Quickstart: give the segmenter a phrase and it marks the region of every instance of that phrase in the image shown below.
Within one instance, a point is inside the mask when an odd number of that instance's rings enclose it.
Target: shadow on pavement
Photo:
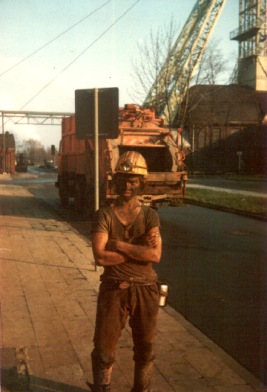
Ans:
[[[48,392],[88,392],[88,389],[85,389],[75,386],[68,385],[63,383],[57,382],[34,376],[30,376],[27,374],[18,374],[17,367],[15,366],[8,369],[1,369],[1,387],[2,392],[40,392],[44,391]]]

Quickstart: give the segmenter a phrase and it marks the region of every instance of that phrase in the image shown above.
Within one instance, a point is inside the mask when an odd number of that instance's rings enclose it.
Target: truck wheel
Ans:
[[[85,204],[84,202],[85,209],[85,213],[88,218],[92,217],[94,213],[94,188],[89,186],[88,185],[85,194]]]
[[[74,207],[76,212],[80,212],[83,211],[84,207],[84,197],[82,188],[80,184],[78,183],[75,184],[74,195]]]
[[[59,188],[59,196],[61,203],[62,207],[64,208],[68,207],[69,203],[69,196],[66,190],[61,188],[60,190]]]

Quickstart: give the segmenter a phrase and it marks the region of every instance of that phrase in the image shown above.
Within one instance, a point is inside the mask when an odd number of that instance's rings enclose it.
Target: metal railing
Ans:
[[[233,39],[244,33],[248,32],[249,30],[256,29],[260,29],[262,25],[262,22],[260,18],[258,18],[242,25],[238,28],[231,32],[230,33],[230,39]]]

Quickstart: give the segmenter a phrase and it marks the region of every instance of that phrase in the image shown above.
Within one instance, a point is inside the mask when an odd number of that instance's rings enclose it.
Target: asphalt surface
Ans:
[[[80,234],[71,226],[48,209],[25,188],[11,183],[7,179],[0,184],[0,271],[1,293],[1,362],[2,378],[1,383],[3,391],[60,391],[77,392],[88,391],[86,380],[92,380],[90,357],[95,318],[96,301],[101,270],[95,270],[90,240]],[[267,390],[260,382],[169,306],[160,309],[159,318],[157,344],[158,353],[155,365],[152,392],[169,392],[173,391],[186,392],[246,392]],[[125,392],[130,390],[133,376],[132,344],[130,327],[126,326],[119,342],[112,383],[112,391]]]
[[[163,208],[159,209],[163,242],[163,252],[161,261],[156,267],[159,276],[168,282],[170,289],[169,303],[192,323],[255,375],[263,378],[267,363],[267,315],[265,311],[266,305],[267,283],[266,279],[267,237],[266,222],[238,215],[192,205],[187,205],[181,208]]]

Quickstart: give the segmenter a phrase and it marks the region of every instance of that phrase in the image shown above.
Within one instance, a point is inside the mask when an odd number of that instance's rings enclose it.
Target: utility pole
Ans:
[[[3,161],[3,173],[7,172],[6,171],[6,149],[5,136],[4,119],[4,114],[2,111],[2,128],[3,144],[3,153],[2,157]]]

